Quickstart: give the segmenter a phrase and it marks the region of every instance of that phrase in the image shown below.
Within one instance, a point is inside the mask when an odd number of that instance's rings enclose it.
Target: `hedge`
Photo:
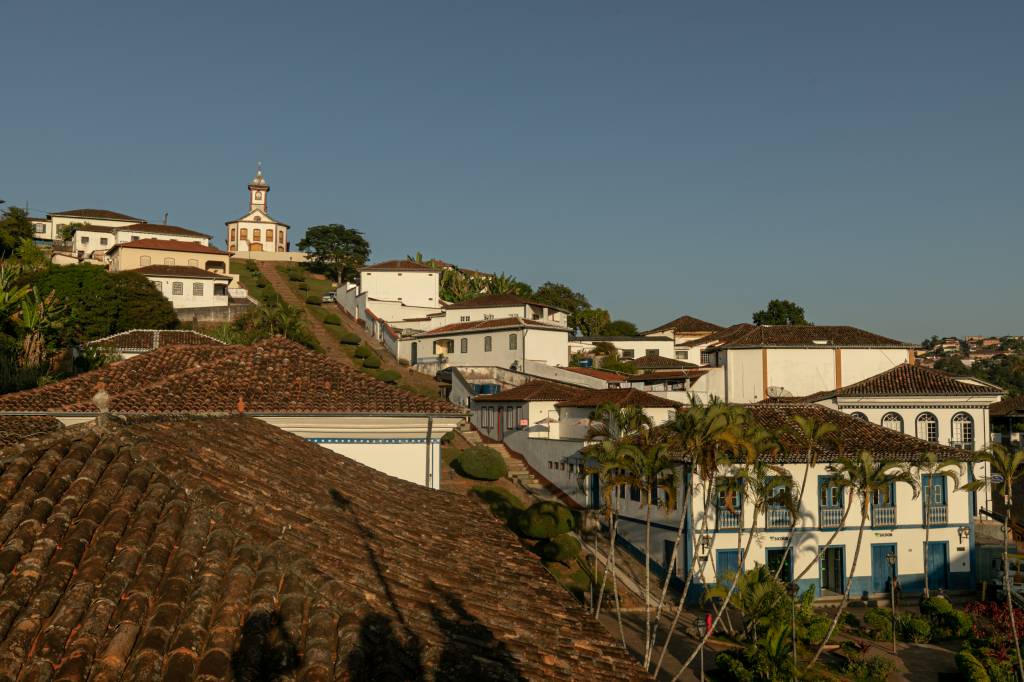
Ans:
[[[892,638],[893,619],[891,612],[877,608],[871,608],[865,613],[864,622],[872,638],[878,641],[886,641]]]
[[[359,345],[360,339],[358,335],[352,332],[343,332],[340,338],[340,343],[343,345]]]
[[[301,291],[308,291],[309,289],[309,285],[304,282],[303,282],[299,284],[297,288]]]
[[[921,603],[920,610],[923,617],[927,619],[931,626],[932,634],[934,639],[948,639],[965,637],[973,632],[973,619],[968,613],[958,610],[944,597],[930,597]]]
[[[546,561],[553,561],[562,563],[566,563],[574,559],[579,555],[581,548],[580,542],[573,536],[567,533],[564,533],[540,543],[537,548],[541,557]]]
[[[900,616],[897,621],[898,633],[901,639],[915,643],[926,643],[931,640],[932,632],[932,627],[928,620],[915,616],[910,615],[906,616]]]
[[[320,301],[319,297],[311,295],[306,297],[305,302],[306,304],[320,306]]]
[[[378,377],[380,380],[390,384],[395,384],[399,381],[401,377],[400,373],[395,370],[386,370],[380,373],[379,373]]]
[[[969,649],[963,648],[955,657],[955,662],[959,671],[963,674],[964,678],[967,682],[990,682],[990,677],[985,668]]]
[[[381,366],[381,361],[375,354],[363,359],[363,367],[370,369],[379,369]]]
[[[332,313],[328,313],[322,320],[324,324],[335,326],[341,326],[341,320],[339,316]]]
[[[465,476],[473,479],[490,481],[497,480],[507,474],[507,468],[501,456],[494,450],[485,446],[475,446],[462,451],[457,458],[457,466],[460,473]]]
[[[288,280],[296,282],[305,282],[305,277],[300,274],[293,271],[288,273]]]
[[[522,535],[536,539],[545,539],[552,538],[575,529],[575,521],[571,511],[568,507],[563,504],[555,502],[544,501],[535,503],[522,513],[517,521],[518,529]]]
[[[362,359],[368,358],[373,354],[370,348],[364,345],[359,345],[354,352],[355,357]]]

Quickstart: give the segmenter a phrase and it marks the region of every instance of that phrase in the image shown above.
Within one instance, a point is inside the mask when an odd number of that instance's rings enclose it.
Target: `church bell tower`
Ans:
[[[248,187],[250,194],[250,210],[260,210],[267,214],[267,196],[269,192],[269,187],[262,173],[261,163],[258,163],[258,167],[257,174]]]

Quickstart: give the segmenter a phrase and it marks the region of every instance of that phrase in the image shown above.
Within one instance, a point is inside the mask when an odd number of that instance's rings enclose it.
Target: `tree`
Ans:
[[[607,328],[610,322],[610,318],[609,314],[606,310],[599,308],[582,309],[576,313],[576,323],[580,333],[584,336],[601,336],[607,334]]]
[[[943,356],[936,361],[934,367],[939,370],[952,374],[960,376],[966,376],[971,374],[971,370],[963,363],[962,359],[959,355]]]
[[[939,460],[935,453],[928,453],[918,465],[919,484],[924,494],[924,519],[925,533],[922,556],[927,557],[930,538],[930,511],[932,500],[931,489],[936,478],[949,478],[955,488],[960,488],[960,475],[963,469],[963,464],[955,460]],[[924,598],[930,595],[928,569],[924,571]]]
[[[1012,509],[1012,496],[1014,487],[1024,472],[1024,450],[1012,451],[1002,445],[993,445],[979,455],[980,461],[990,464],[990,475],[978,479],[963,486],[963,490],[974,491],[989,486],[998,486],[1003,499],[1006,517],[1002,525],[1003,541],[1003,584],[1015,647],[1018,670],[1024,680],[1024,662],[1021,652],[1014,612],[1015,608],[1012,598],[1012,587],[1009,566],[1009,538]]]
[[[588,310],[592,307],[584,294],[574,291],[566,285],[552,282],[546,282],[534,292],[533,297],[537,302],[544,303],[566,310],[568,314],[568,327],[573,330],[580,328],[578,315],[581,311]]]
[[[634,323],[624,320],[613,320],[605,327],[604,334],[610,336],[637,336],[640,332]]]
[[[851,507],[855,496],[859,502],[861,517],[856,545],[843,597],[825,637],[817,650],[808,667],[813,667],[828,643],[848,602],[854,576],[862,544],[865,526],[870,513],[870,500],[873,494],[887,491],[898,482],[908,483],[913,488],[915,500],[918,494],[917,482],[907,467],[887,462],[876,462],[869,451],[861,451],[857,457],[840,457],[828,467],[831,473],[830,482],[838,487],[849,490]]]
[[[25,210],[14,206],[6,209],[0,221],[0,258],[7,258],[17,249],[23,239],[33,239],[33,226]]]
[[[805,318],[804,309],[795,303],[787,300],[773,299],[769,303],[766,309],[758,311],[753,314],[753,323],[760,325],[806,325],[810,324]]]
[[[340,285],[347,281],[354,281],[360,268],[366,264],[371,252],[369,244],[360,231],[340,224],[329,224],[309,227],[303,239],[299,241],[298,248],[309,254],[309,262],[313,268],[331,277]]]

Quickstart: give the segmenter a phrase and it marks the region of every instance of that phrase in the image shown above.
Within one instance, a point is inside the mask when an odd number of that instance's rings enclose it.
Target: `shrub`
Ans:
[[[947,639],[965,637],[972,633],[974,624],[973,619],[968,613],[956,609],[945,597],[930,597],[922,602],[920,608],[922,616],[928,620],[931,626],[933,637],[937,639]]]
[[[894,663],[887,658],[877,656],[850,659],[843,672],[856,682],[885,682],[889,674],[894,668]]]
[[[360,339],[358,335],[352,332],[343,332],[340,338],[340,343],[343,345],[359,345]]]
[[[575,529],[574,517],[568,507],[560,503],[544,501],[535,503],[519,516],[519,530],[522,535],[536,539],[545,539],[554,537]]]
[[[824,617],[819,617],[812,620],[803,628],[798,628],[798,633],[804,641],[812,645],[817,646],[825,639],[831,624],[829,619]]]
[[[400,373],[395,370],[386,370],[378,373],[378,378],[386,383],[395,384],[399,381],[401,377]],[[442,443],[445,443],[443,436],[442,438]],[[451,439],[446,442],[450,443]],[[445,434],[446,437],[449,434]]]
[[[507,468],[501,456],[494,450],[485,446],[476,446],[461,452],[456,461],[459,472],[464,476],[475,479],[491,481],[496,480],[506,475]]]
[[[360,344],[354,352],[355,357],[362,359],[368,358],[373,354],[370,348],[365,345]]]
[[[293,270],[288,273],[288,280],[296,282],[304,282],[305,280],[303,275]]]
[[[967,682],[990,682],[990,678],[985,668],[968,648],[962,648],[955,657],[955,662],[959,671]]]
[[[381,361],[376,355],[372,355],[368,357],[363,359],[363,367],[369,369],[379,369],[381,366]]]
[[[456,432],[453,430],[444,434],[440,439],[442,444],[449,445],[454,442]],[[393,372],[397,375],[399,374],[393,370],[388,371]]]
[[[849,612],[845,612],[842,619],[843,624],[851,628],[858,629],[861,627],[861,622],[857,615],[853,613]]]
[[[730,682],[754,682],[755,676],[733,652],[722,652],[715,656],[715,664],[722,680]]]
[[[553,538],[544,541],[538,545],[539,554],[546,561],[554,561],[562,563],[567,563],[575,558],[579,555],[581,548],[580,542],[573,536],[567,533],[563,533]]]
[[[930,641],[932,633],[931,623],[923,618],[911,615],[897,617],[897,631],[901,639],[915,643],[925,643]]]
[[[891,612],[877,608],[871,608],[866,613],[864,617],[865,627],[868,632],[869,636],[876,640],[886,641],[892,638],[893,621]]]
[[[320,301],[319,297],[315,296],[307,296],[305,299],[305,303],[309,305],[318,306],[320,305]]]
[[[309,289],[308,285],[304,282],[303,282],[299,284],[297,288],[301,291],[308,291]]]
[[[328,325],[337,326],[341,326],[341,320],[339,316],[330,312],[329,314],[325,315],[323,319],[323,323]]]
[[[261,289],[265,288],[266,286],[266,282],[262,280],[258,280],[260,281],[255,282],[255,287]]]

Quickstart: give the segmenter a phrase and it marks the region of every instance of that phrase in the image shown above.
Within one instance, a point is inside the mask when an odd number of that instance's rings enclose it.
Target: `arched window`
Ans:
[[[261,241],[260,240],[260,232],[259,228],[254,228],[252,232],[252,241],[257,242]]]
[[[970,415],[964,412],[958,412],[952,418],[952,446],[967,449],[974,449],[974,420]]]
[[[518,336],[514,333],[509,335],[509,350],[517,350]]]
[[[279,231],[278,234],[278,241],[283,244],[285,240],[284,233],[284,231]]]
[[[863,421],[867,422],[868,420],[867,416],[864,413],[860,412],[854,412],[849,416],[851,416],[862,421]]]
[[[904,425],[902,417],[898,413],[890,412],[884,415],[881,422],[883,427],[902,433],[904,430]]]
[[[243,241],[248,239],[248,233],[247,228],[243,227],[244,228],[240,228],[240,237]]]
[[[484,336],[484,352],[492,352],[492,337],[488,336]]]
[[[273,230],[269,228],[265,230],[265,241],[270,242],[274,241],[273,240]]]
[[[257,191],[255,194],[255,199],[259,200],[262,199],[262,192]]]
[[[468,339],[463,337],[460,341],[460,352],[466,354],[464,353],[468,353]]]
[[[916,436],[921,439],[934,443],[938,443],[938,420],[933,414],[925,412],[919,415],[916,420]]]

